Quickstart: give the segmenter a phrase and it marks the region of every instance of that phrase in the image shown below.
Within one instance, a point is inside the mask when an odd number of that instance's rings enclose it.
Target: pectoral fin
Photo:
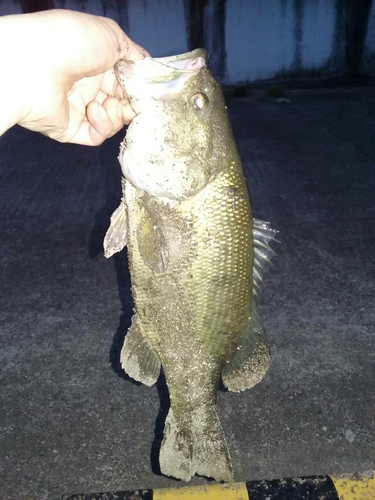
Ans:
[[[126,206],[125,201],[123,198],[119,206],[112,215],[110,222],[110,226],[105,236],[103,245],[104,249],[104,254],[106,258],[110,257],[114,254],[122,250],[126,245],[127,219]]]
[[[252,315],[248,323],[244,340],[229,363],[224,366],[222,373],[222,379],[224,384],[230,391],[239,392],[250,388],[257,384],[261,380],[268,370],[270,362],[270,355],[268,343],[265,331],[256,312],[255,306],[253,306]]]
[[[130,377],[148,386],[152,386],[158,379],[160,372],[161,365],[160,360],[157,354],[152,348],[142,330],[138,315],[134,314],[132,324],[125,338],[124,344],[121,351],[121,365]]]
[[[168,266],[169,258],[169,253],[167,241],[165,237],[163,221],[156,211],[150,208],[145,208],[144,213],[137,228],[137,238],[139,251],[146,265],[155,273],[159,274],[165,272]]]

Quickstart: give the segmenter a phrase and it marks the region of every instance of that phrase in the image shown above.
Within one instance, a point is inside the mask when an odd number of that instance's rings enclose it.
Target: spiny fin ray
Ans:
[[[278,232],[270,227],[270,223],[254,218],[253,223],[254,260],[253,269],[253,293],[255,297],[257,297],[261,288],[264,274],[267,272],[272,264],[271,259],[278,254],[267,244],[271,241],[278,241],[275,237]]]

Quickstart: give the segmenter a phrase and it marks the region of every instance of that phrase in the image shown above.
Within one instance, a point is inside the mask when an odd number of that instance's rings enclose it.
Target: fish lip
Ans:
[[[207,51],[203,48],[199,48],[189,52],[176,55],[163,57],[153,58],[153,60],[158,62],[166,66],[177,69],[180,66],[179,63],[188,60],[196,58],[202,58],[204,61],[204,65],[205,67],[209,56]]]
[[[186,81],[202,69],[207,67],[208,54],[205,49],[195,49],[193,51],[177,55],[157,58],[147,57],[141,60],[133,61],[124,58],[119,60],[114,66],[116,77],[120,84],[126,88],[126,81],[133,80],[142,80],[150,84],[166,83],[174,81],[182,77]]]
[[[123,66],[138,65],[150,60],[171,68],[177,69],[181,69],[179,63],[190,59],[199,58],[199,57],[203,59],[205,63],[207,63],[209,56],[207,51],[203,48],[199,48],[192,51],[175,55],[170,56],[158,57],[155,58],[148,56],[143,59],[134,61],[124,58],[119,59],[116,63],[115,66],[116,69]]]

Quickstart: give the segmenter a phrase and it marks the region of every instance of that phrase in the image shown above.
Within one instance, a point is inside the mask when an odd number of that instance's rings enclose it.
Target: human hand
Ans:
[[[90,145],[98,145],[117,132],[134,117],[134,113],[114,73],[113,67],[118,59],[139,60],[149,55],[143,48],[133,42],[113,20],[84,13],[58,9],[36,13],[0,17],[0,43],[4,40],[5,53],[0,56],[2,66],[5,70],[0,81],[0,95],[3,99],[2,114],[11,116],[11,120],[2,127],[0,122],[0,134],[15,123],[31,130],[40,132],[58,141]]]

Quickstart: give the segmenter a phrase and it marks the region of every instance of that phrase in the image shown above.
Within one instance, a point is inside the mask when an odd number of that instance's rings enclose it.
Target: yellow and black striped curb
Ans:
[[[63,496],[61,500],[222,500],[347,500],[375,500],[375,478],[348,479],[344,478],[334,478],[330,476],[313,476],[309,477],[295,478],[262,481],[251,481],[244,483],[214,484],[167,489],[142,490]]]

